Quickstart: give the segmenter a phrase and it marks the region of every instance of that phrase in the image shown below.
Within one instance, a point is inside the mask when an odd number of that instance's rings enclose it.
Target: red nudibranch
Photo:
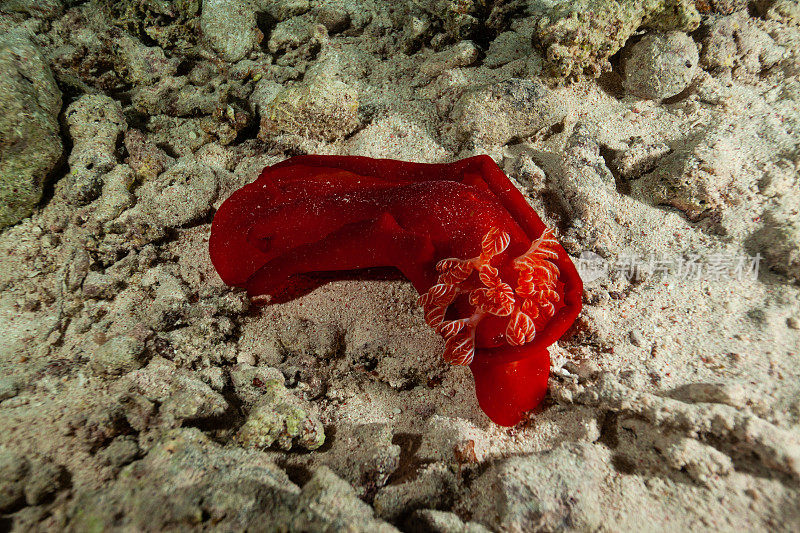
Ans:
[[[477,156],[446,164],[427,164],[361,157],[306,155],[292,158],[264,169],[258,179],[236,191],[221,205],[213,220],[209,245],[211,261],[226,284],[246,288],[250,296],[269,295],[278,300],[326,282],[319,274],[379,267],[396,267],[420,294],[426,322],[445,338],[444,359],[453,364],[468,365],[473,373],[479,405],[493,422],[507,426],[516,424],[545,397],[551,362],[546,348],[562,336],[581,310],[582,282],[570,258],[517,189],[489,156]]]

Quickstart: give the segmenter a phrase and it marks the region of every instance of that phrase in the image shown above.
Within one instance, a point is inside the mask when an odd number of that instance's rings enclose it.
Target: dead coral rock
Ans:
[[[378,516],[387,520],[396,520],[404,514],[419,508],[450,508],[456,495],[457,479],[453,471],[441,462],[420,468],[417,472],[416,477],[403,483],[385,486],[376,494],[373,505]]]
[[[118,163],[116,150],[118,141],[121,135],[128,127],[120,103],[110,97],[99,95],[84,95],[67,108],[65,116],[73,143],[73,148],[69,157],[70,173],[66,179],[58,184],[66,198],[80,204],[91,202],[100,195],[103,183],[103,175],[113,169]]]
[[[469,522],[465,523],[455,514],[448,512],[428,509],[414,511],[404,524],[405,530],[411,533],[488,533],[491,531],[484,526],[476,522]]]
[[[673,31],[662,34],[654,33],[648,34],[624,52],[623,68],[625,73],[624,84],[627,91],[636,96],[647,99],[660,100],[674,96],[687,88],[697,73],[699,58],[697,47],[693,40],[685,33]]]
[[[258,44],[263,36],[256,25],[255,13],[249,0],[203,0],[201,13],[200,28],[205,38],[214,49],[227,61],[236,62],[242,59],[252,51]]]
[[[23,504],[25,498],[24,494],[25,480],[29,470],[30,465],[26,458],[10,450],[5,446],[0,446],[0,512],[5,512],[12,511]]]
[[[556,91],[550,90],[540,82],[515,78],[469,92],[462,97],[456,105],[453,112],[457,123],[457,128],[463,137],[490,144],[505,144],[514,138],[525,137],[562,122],[568,114],[568,110]]]
[[[140,358],[145,348],[143,340],[130,336],[119,335],[108,340],[97,348],[93,355],[91,365],[93,370],[100,374],[112,376],[121,375],[141,367],[143,363]]]
[[[310,450],[318,448],[324,443],[325,437],[324,430],[311,405],[293,394],[280,381],[270,380],[263,384],[263,396],[250,410],[245,423],[238,432],[235,438],[236,442],[245,447],[260,449],[266,449],[275,444],[281,449],[288,450],[294,445]]]
[[[487,517],[489,527],[517,531],[551,531],[565,529],[587,531],[601,527],[603,519],[600,495],[606,476],[610,475],[610,452],[605,447],[586,443],[567,443],[546,452],[508,459],[496,463],[473,484],[470,496],[467,501],[476,516]]]
[[[265,524],[288,523],[300,490],[288,478],[285,473],[269,461],[263,454],[235,448],[225,449],[212,442],[196,428],[174,430],[157,441],[144,458],[125,467],[115,483],[97,490],[79,491],[68,511],[68,528],[74,531],[86,531],[95,528],[103,529],[164,530],[196,527],[206,520],[213,522],[217,528],[234,530],[261,529]]]
[[[619,194],[616,190],[614,177],[600,153],[600,147],[594,136],[586,125],[579,123],[575,127],[559,157],[559,161],[549,173],[549,178],[563,205],[572,227],[570,231],[579,242],[590,243],[600,251],[607,252],[614,247],[614,235],[619,234],[619,228],[613,217],[611,208]]]
[[[333,141],[344,137],[356,130],[360,123],[358,115],[358,95],[356,90],[343,82],[327,75],[313,75],[310,80],[289,87],[278,93],[272,101],[262,107],[259,139],[266,140],[276,135],[285,134],[298,134],[318,139]]]
[[[609,58],[623,47],[627,40],[641,27],[665,31],[671,30],[692,31],[699,26],[700,16],[692,0],[582,0],[575,2],[559,2],[553,7],[544,3],[533,6],[533,17],[536,22],[533,43],[543,49],[551,73],[560,77],[573,77],[586,73],[595,77],[611,69]]]
[[[352,487],[346,482],[338,477],[325,466],[319,468],[304,486],[296,503],[296,513],[290,529],[294,531],[367,531],[381,533],[397,533],[397,529],[383,521],[376,519],[370,506],[358,499]]]
[[[772,20],[796,26],[800,26],[800,1],[796,0],[759,0],[753,4],[757,12],[763,17],[768,20]]]
[[[777,45],[771,36],[759,27],[754,19],[751,19],[746,11],[740,11],[729,16],[712,19],[707,26],[703,28],[702,49],[700,56],[700,65],[715,75],[725,75],[737,78],[754,80],[758,74],[774,65],[784,57],[785,49]]]
[[[270,367],[256,367],[245,364],[237,364],[231,369],[230,374],[231,380],[236,394],[245,408],[251,408],[261,400],[270,383],[273,382],[283,386],[285,381],[282,373],[277,369]]]
[[[142,200],[144,211],[158,223],[167,227],[178,227],[197,221],[208,213],[217,195],[218,187],[217,171],[205,165],[184,160],[178,162],[155,179],[147,182],[139,189],[138,194]]]
[[[14,30],[0,35],[0,108],[4,109],[0,116],[0,228],[14,224],[31,214],[42,195],[46,176],[54,169],[62,154],[62,145],[59,135],[58,115],[62,106],[61,95],[51,72],[38,47],[31,42],[29,34],[20,30]]]
[[[118,386],[128,397],[132,393],[140,394],[149,401],[161,404],[159,415],[162,425],[173,428],[185,421],[194,421],[218,417],[226,412],[228,404],[222,395],[212,389],[192,372],[177,368],[172,362],[155,356],[146,367],[129,373],[120,381]],[[142,412],[148,413],[146,406]],[[136,412],[138,408],[131,411]]]
[[[647,203],[669,205],[683,212],[690,220],[697,220],[703,216],[719,212],[741,195],[738,185],[745,162],[736,137],[722,130],[713,130],[683,139],[682,145],[674,144],[674,152],[661,158],[655,169],[641,178],[631,182],[631,193],[633,197]]]

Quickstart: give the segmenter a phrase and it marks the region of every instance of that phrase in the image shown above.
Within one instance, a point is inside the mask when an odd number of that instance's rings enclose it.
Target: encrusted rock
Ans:
[[[698,68],[699,57],[697,47],[692,39],[683,32],[672,31],[663,34],[651,33],[646,35],[626,51],[624,61],[624,84],[627,91],[636,96],[647,99],[660,100],[676,95],[688,87],[693,80]]]
[[[231,369],[230,373],[231,381],[237,396],[246,408],[251,408],[263,398],[266,388],[276,385],[284,386],[284,375],[278,370],[271,367],[255,367],[245,364],[238,364]]]
[[[73,141],[73,148],[69,158],[70,172],[62,186],[66,197],[80,203],[90,202],[99,196],[103,183],[103,175],[113,169],[117,164],[117,143],[121,135],[128,127],[119,102],[103,94],[83,95],[68,107],[65,116],[70,129],[70,135]]]
[[[623,47],[628,39],[642,26],[658,30],[670,30],[693,31],[699,26],[700,16],[692,0],[582,0],[575,2],[560,2],[554,5],[542,3],[534,5],[533,9],[536,26],[533,44],[542,47],[551,73],[558,76],[571,77],[586,73],[596,77],[612,68],[608,59]]]
[[[309,450],[317,449],[324,443],[325,437],[323,425],[313,412],[312,406],[289,391],[279,381],[271,380],[263,384],[263,397],[251,408],[246,421],[236,435],[236,440],[241,446],[265,450],[274,444],[285,450],[290,450],[294,444]]]
[[[11,225],[28,216],[41,198],[46,177],[54,169],[62,154],[58,117],[62,104],[61,95],[51,72],[38,47],[31,42],[27,33],[19,29],[0,35],[0,107],[3,111],[0,115],[0,228]]]
[[[569,112],[558,93],[547,88],[541,82],[514,78],[470,92],[464,95],[455,106],[454,113],[458,129],[462,136],[490,144],[504,144],[514,138],[529,136],[544,128],[550,127],[563,121]]]
[[[707,27],[703,27],[702,50],[700,56],[700,65],[716,75],[725,74],[741,79],[752,79],[762,71],[776,64],[784,55],[785,49],[777,45],[771,36],[759,27],[745,10],[728,16],[711,20]]]
[[[139,189],[138,194],[142,200],[144,211],[158,223],[168,227],[177,227],[197,221],[208,213],[217,195],[218,187],[217,173],[206,165],[183,160],[178,162],[154,180],[150,180]]]
[[[547,452],[512,458],[497,462],[472,485],[469,501],[476,515],[486,517],[493,528],[521,531],[546,531],[561,530],[566,526],[570,530],[587,531],[599,528],[603,522],[601,495],[606,476],[610,474],[609,464],[610,452],[603,446],[581,443],[570,443],[561,445]]]
[[[255,13],[249,0],[203,0],[201,14],[200,27],[203,34],[213,48],[227,61],[234,62],[241,60],[260,42],[262,35],[256,25]]]
[[[481,524],[474,522],[469,522],[465,523],[455,514],[448,512],[428,509],[414,511],[404,524],[405,530],[411,533],[488,533],[491,531]]]
[[[29,463],[24,457],[10,450],[4,446],[0,446],[0,512],[5,512],[13,510],[24,502],[24,484],[29,468]]]
[[[324,466],[319,468],[303,487],[296,505],[297,511],[290,530],[297,531],[367,531],[379,533],[391,533],[399,531],[387,523],[375,518],[373,511],[367,504],[358,499],[352,487],[346,482],[338,477],[330,470]]]
[[[140,357],[144,351],[144,342],[140,339],[130,336],[119,335],[109,339],[95,350],[92,359],[91,365],[93,370],[99,374],[110,375],[121,375],[141,367],[142,363]]]
[[[287,88],[277,94],[273,100],[264,106],[261,115],[259,138],[265,140],[280,134],[297,134],[332,141],[342,138],[354,131],[359,126],[358,109],[358,96],[356,90],[343,82],[322,73],[314,76],[309,80]]]

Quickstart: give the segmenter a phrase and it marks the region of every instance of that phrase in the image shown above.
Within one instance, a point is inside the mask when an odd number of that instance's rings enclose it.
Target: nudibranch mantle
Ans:
[[[475,379],[477,400],[484,411],[496,424],[514,425],[542,400],[547,389],[550,363],[547,348],[571,326],[581,309],[582,282],[570,258],[513,184],[489,156],[477,156],[446,164],[426,164],[352,156],[297,156],[264,169],[256,181],[237,190],[222,204],[214,217],[209,244],[211,261],[226,284],[245,287],[251,296],[270,295],[273,301],[283,301],[328,281],[320,274],[380,267],[395,267],[416,287],[427,323],[445,338],[445,359],[452,364],[469,365]]]

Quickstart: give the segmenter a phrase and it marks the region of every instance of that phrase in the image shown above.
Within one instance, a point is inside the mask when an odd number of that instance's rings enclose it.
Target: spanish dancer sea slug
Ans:
[[[507,426],[516,424],[545,397],[550,367],[548,346],[560,338],[577,317],[581,307],[582,282],[569,256],[516,188],[490,157],[482,155],[446,164],[425,164],[362,157],[308,155],[295,157],[264,169],[258,179],[236,191],[221,205],[213,220],[209,245],[212,263],[227,284],[246,288],[250,296],[267,295],[277,302],[327,282],[321,274],[379,267],[396,267],[418,290],[426,322],[445,338],[444,359],[453,364],[469,366],[473,374],[479,405],[494,423]]]

